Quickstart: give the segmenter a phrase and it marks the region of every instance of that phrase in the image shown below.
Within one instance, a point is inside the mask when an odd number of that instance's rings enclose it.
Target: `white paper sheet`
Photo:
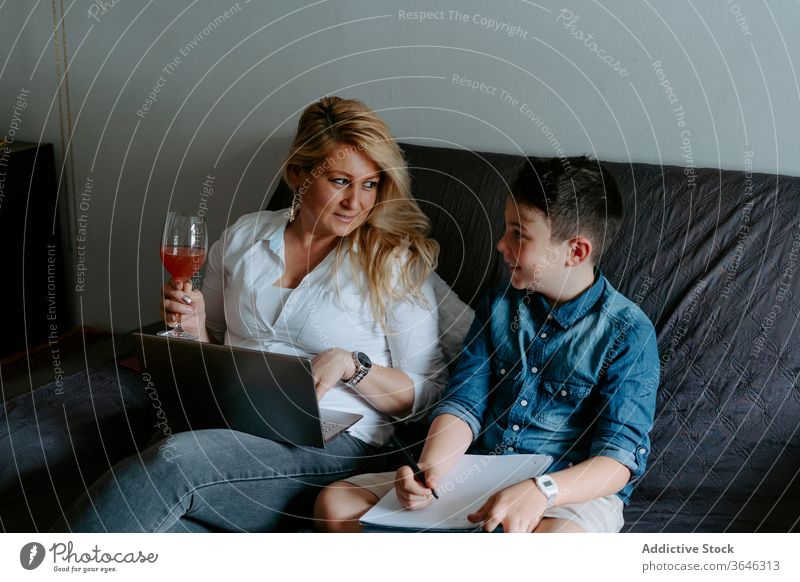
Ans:
[[[531,454],[527,455],[465,455],[441,481],[437,488],[438,500],[434,499],[427,508],[417,511],[409,511],[402,508],[394,489],[386,495],[359,520],[364,525],[414,530],[472,530],[479,526],[467,521],[467,515],[477,510],[495,492],[529,478],[542,474],[552,462],[552,456]]]

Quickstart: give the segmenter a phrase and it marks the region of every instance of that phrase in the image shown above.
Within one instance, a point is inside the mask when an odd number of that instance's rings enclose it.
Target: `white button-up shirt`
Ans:
[[[447,379],[447,372],[439,345],[436,301],[430,280],[421,289],[429,305],[425,306],[414,300],[401,301],[389,306],[385,331],[373,317],[365,287],[360,287],[354,275],[349,258],[344,258],[334,274],[335,249],[313,269],[287,297],[281,309],[265,302],[280,300],[279,295],[266,292],[285,272],[284,233],[288,220],[283,211],[262,211],[243,216],[232,226],[225,230],[219,240],[210,249],[203,286],[206,309],[206,328],[218,339],[229,345],[278,353],[311,357],[331,348],[365,352],[376,365],[399,368],[414,382],[415,395],[411,417],[421,417],[435,404]],[[393,431],[390,416],[374,408],[354,390],[340,382],[325,394],[320,403],[321,408],[351,412],[365,416],[348,431],[355,437],[378,446],[386,443]],[[278,318],[271,320],[266,314],[276,314]],[[364,282],[365,276],[361,271],[358,275]]]

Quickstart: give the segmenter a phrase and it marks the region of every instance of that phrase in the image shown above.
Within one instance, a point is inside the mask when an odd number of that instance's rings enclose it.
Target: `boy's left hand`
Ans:
[[[528,479],[499,491],[491,496],[481,508],[466,517],[473,523],[484,522],[483,529],[487,532],[493,532],[499,525],[503,525],[503,531],[509,533],[530,533],[537,527],[546,508],[546,499],[536,486],[532,479]]]

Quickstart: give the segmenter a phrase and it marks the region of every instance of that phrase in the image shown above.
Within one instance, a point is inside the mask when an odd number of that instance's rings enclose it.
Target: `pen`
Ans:
[[[427,482],[426,484],[424,473],[412,457],[407,448],[394,434],[391,438],[392,443],[397,447],[404,456],[409,466],[411,467],[415,477],[423,486],[428,487]],[[431,489],[433,495],[435,499],[439,498],[435,490]]]

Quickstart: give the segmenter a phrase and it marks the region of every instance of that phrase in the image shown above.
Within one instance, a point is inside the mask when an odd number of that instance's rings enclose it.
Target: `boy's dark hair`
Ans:
[[[578,236],[584,236],[591,240],[594,247],[590,258],[596,263],[613,241],[620,228],[623,217],[623,202],[614,179],[600,163],[585,156],[542,159],[529,157],[512,185],[512,197],[517,203],[540,210],[550,219],[551,241],[560,242]]]

